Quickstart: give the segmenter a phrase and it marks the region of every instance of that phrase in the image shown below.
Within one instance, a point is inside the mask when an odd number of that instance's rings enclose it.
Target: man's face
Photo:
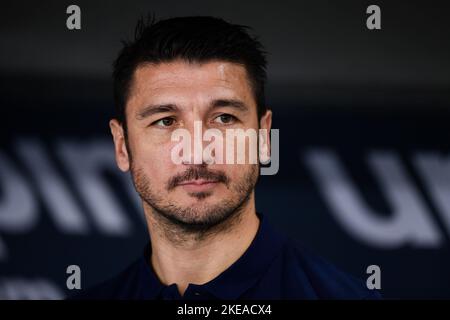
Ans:
[[[245,68],[239,64],[217,61],[200,64],[188,63],[180,60],[175,62],[142,65],[135,72],[126,109],[128,133],[128,148],[126,148],[122,128],[116,120],[111,120],[110,124],[114,139],[118,166],[124,171],[130,169],[136,189],[144,203],[173,222],[188,228],[213,226],[225,220],[250,199],[259,174],[259,164],[250,164],[247,157],[246,164],[194,164],[193,156],[190,160],[177,165],[172,158],[172,148],[180,142],[172,140],[172,133],[179,128],[187,129],[194,141],[194,121],[201,121],[203,131],[214,128],[222,131],[226,146],[226,129],[254,129],[257,133],[259,128],[270,129],[272,112],[268,111],[259,122],[257,115],[257,107]],[[202,141],[204,147],[211,143]]]

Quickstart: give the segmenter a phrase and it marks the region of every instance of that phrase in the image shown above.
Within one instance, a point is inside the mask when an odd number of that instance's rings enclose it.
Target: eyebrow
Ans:
[[[138,120],[142,120],[154,114],[160,113],[171,112],[175,112],[179,110],[179,108],[174,104],[163,104],[161,105],[151,105],[144,108],[140,111],[137,113],[136,117]]]
[[[233,99],[216,99],[211,103],[211,107],[213,108],[226,107],[232,107],[238,109],[239,111],[246,112],[249,110],[248,106],[243,102],[239,100]]]
[[[142,120],[152,115],[159,113],[172,112],[176,112],[180,110],[176,104],[168,103],[170,104],[153,105],[147,106],[138,112],[135,119]],[[231,107],[236,109],[242,112],[248,112],[249,108],[245,103],[239,100],[233,99],[217,99],[212,101],[210,105],[210,109],[213,109],[223,107]]]

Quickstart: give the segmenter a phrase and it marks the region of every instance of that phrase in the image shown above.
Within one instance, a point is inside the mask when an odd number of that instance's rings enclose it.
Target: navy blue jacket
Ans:
[[[142,256],[116,277],[78,295],[75,299],[137,299],[192,300],[225,299],[229,300],[240,299],[267,299],[271,300],[286,299],[377,299],[381,297],[377,291],[367,289],[365,283],[339,270],[334,266],[322,258],[300,246],[271,227],[267,220],[262,214],[258,213],[260,224],[258,231],[250,246],[246,251],[236,262],[214,279],[202,285],[189,284],[183,296],[179,294],[176,284],[166,285],[162,284],[153,270],[150,262],[151,246],[147,245]]]

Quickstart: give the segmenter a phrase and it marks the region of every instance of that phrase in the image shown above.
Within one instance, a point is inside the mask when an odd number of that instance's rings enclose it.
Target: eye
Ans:
[[[215,118],[215,120],[219,119],[220,120],[219,123],[224,124],[229,124],[234,122],[234,121],[238,119],[232,115],[228,114],[223,114]],[[215,122],[217,122],[216,120]]]
[[[151,124],[154,125],[155,125],[163,127],[169,127],[174,124],[175,119],[170,117],[167,117],[156,121]]]

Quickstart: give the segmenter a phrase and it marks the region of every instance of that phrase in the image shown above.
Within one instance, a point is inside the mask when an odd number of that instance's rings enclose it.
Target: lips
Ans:
[[[203,185],[215,183],[219,182],[216,180],[212,180],[196,179],[198,180],[194,180],[186,181],[178,184],[181,185],[199,185],[197,186]]]
[[[196,180],[185,181],[177,185],[182,189],[190,194],[204,193],[208,193],[213,191],[219,184],[217,180],[208,180],[198,179]]]

